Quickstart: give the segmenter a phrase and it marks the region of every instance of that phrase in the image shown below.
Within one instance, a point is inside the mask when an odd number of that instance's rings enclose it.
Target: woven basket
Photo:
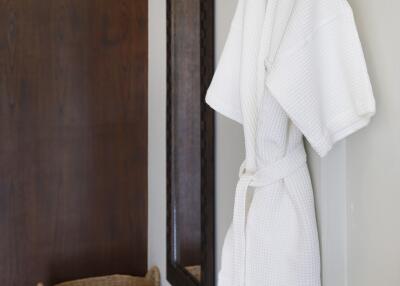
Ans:
[[[84,279],[77,280],[69,282],[65,282],[54,286],[160,286],[160,274],[158,268],[154,267],[149,271],[144,278],[142,277],[136,277],[124,275],[116,275],[100,277]]]

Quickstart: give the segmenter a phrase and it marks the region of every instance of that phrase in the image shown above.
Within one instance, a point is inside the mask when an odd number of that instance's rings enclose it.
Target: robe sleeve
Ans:
[[[225,116],[240,123],[242,122],[242,118],[240,96],[240,81],[241,59],[243,8],[243,0],[239,0],[234,17],[232,21],[229,33],[219,62],[210,86],[207,92],[206,99],[207,104],[215,110]]]
[[[375,102],[362,48],[350,6],[346,12],[323,23],[314,29],[308,37],[277,58],[270,70],[266,79],[266,87],[281,105],[292,121],[301,131],[317,153],[321,156],[325,156],[336,142],[355,132],[368,124],[375,111]]]

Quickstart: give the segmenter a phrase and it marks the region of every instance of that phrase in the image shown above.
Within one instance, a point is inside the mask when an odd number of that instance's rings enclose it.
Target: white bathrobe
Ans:
[[[320,286],[320,268],[319,247],[312,190],[303,143],[303,135],[319,155],[324,156],[336,142],[367,125],[375,111],[375,103],[362,49],[351,9],[346,0],[239,0],[225,48],[206,98],[207,103],[215,110],[230,118],[243,124],[245,138],[246,160],[240,169],[239,180],[236,191],[233,222],[225,238],[222,256],[222,267],[219,277],[218,286]],[[254,193],[248,212],[246,206],[249,190]]]

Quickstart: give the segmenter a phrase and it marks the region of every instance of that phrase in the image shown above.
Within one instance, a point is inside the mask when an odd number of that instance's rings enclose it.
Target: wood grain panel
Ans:
[[[51,283],[82,277],[115,273],[144,274],[147,264],[147,0],[0,0],[0,284],[9,286],[34,285],[38,282]]]

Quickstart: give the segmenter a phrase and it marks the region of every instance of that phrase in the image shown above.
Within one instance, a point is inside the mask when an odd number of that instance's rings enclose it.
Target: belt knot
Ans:
[[[306,164],[306,154],[302,143],[297,148],[290,152],[283,158],[269,165],[254,172],[248,172],[245,167],[245,162],[242,163],[239,172],[239,180],[237,184],[235,196],[233,220],[233,254],[234,271],[233,276],[234,286],[245,286],[245,273],[246,251],[246,201],[248,189],[250,187],[264,187],[275,183],[287,177]]]

